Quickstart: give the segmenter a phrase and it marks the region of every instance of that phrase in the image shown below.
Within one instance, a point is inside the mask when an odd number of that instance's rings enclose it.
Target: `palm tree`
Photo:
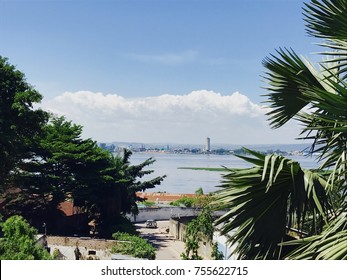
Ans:
[[[297,121],[303,126],[300,138],[311,141],[310,154],[319,154],[317,159],[321,166],[315,170],[306,170],[297,162],[275,154],[265,156],[254,151],[246,150],[251,156],[239,156],[255,165],[251,168],[230,170],[223,178],[215,203],[216,207],[229,210],[215,223],[222,226],[222,234],[228,234],[230,243],[236,246],[234,252],[241,259],[347,259],[347,92],[347,0],[313,0],[304,6],[304,17],[308,34],[321,40],[320,44],[325,50],[320,54],[327,58],[316,66],[298,55],[291,49],[279,49],[276,54],[264,59],[263,64],[266,69],[264,77],[267,83],[266,103],[271,107],[268,115],[271,128],[279,128],[292,119]]]

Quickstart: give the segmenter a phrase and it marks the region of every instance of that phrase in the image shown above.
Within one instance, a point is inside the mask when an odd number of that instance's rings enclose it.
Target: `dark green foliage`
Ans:
[[[52,259],[47,251],[47,250],[40,245],[36,244],[36,238],[37,230],[29,225],[21,216],[12,216],[2,223],[1,224],[2,231],[4,236],[0,240],[0,259],[5,260],[29,260]]]
[[[221,233],[230,235],[229,241],[231,245],[237,244],[236,249],[239,258],[250,259],[264,258],[269,259],[277,259],[281,257],[282,248],[278,245],[285,240],[289,228],[294,227],[301,231],[305,226],[316,232],[322,230],[324,219],[330,209],[327,197],[324,190],[325,182],[320,176],[308,170],[302,169],[298,162],[283,157],[275,154],[266,156],[253,151],[247,150],[254,157],[238,156],[254,164],[252,168],[235,170],[223,176],[223,183],[220,187],[221,191],[216,194],[220,207],[229,210],[215,222],[222,225]],[[307,217],[311,217],[308,223]]]
[[[49,227],[50,234],[57,233],[64,234],[60,225],[62,214],[57,208],[60,203],[66,200],[70,200],[80,213],[87,213],[90,220],[94,220],[97,226],[97,232],[102,236],[111,236],[114,227],[119,216],[126,213],[137,213],[137,200],[136,192],[151,188],[160,183],[164,177],[158,177],[148,181],[138,180],[154,171],[142,170],[154,162],[152,158],[139,165],[130,165],[130,151],[124,150],[124,156],[115,157],[108,152],[98,147],[95,141],[81,138],[82,127],[67,121],[63,117],[53,118],[43,129],[43,134],[37,138],[33,150],[33,156],[31,160],[21,164],[21,170],[17,173],[14,181],[21,190],[12,197],[7,195],[8,202],[4,210],[8,215],[15,214],[20,214],[29,219],[38,227],[45,221],[50,220]],[[88,229],[86,225],[79,225],[74,231],[85,235]]]
[[[40,109],[33,110],[33,105],[41,101],[42,96],[36,91],[26,82],[24,74],[8,63],[6,58],[0,57],[0,160],[0,191],[4,191],[6,187],[12,186],[10,172],[20,163],[31,155],[31,148],[33,143],[33,139],[40,134],[42,125],[47,121],[48,114]]]
[[[140,201],[144,201],[144,199],[137,197],[136,193],[146,191],[144,190],[153,188],[161,183],[165,179],[166,175],[156,177],[147,181],[143,180],[143,176],[149,175],[155,171],[146,169],[147,167],[155,162],[154,158],[149,158],[142,163],[137,165],[130,165],[130,158],[133,153],[129,150],[123,149],[123,157],[115,157],[114,159],[117,169],[121,176],[118,182],[121,188],[124,190],[127,190],[122,193],[122,200],[127,201],[127,204],[122,205],[122,213],[132,213],[137,214],[138,210],[136,202]]]
[[[142,178],[145,176],[150,174],[154,171],[145,169],[154,162],[154,159],[150,158],[138,165],[131,165],[130,163],[131,151],[124,149],[122,156],[111,157],[111,167],[108,171],[108,173],[113,179],[111,187],[105,190],[99,203],[95,204],[96,214],[96,218],[99,222],[99,232],[104,236],[110,236],[118,227],[115,222],[119,217],[119,216],[127,213],[138,214],[138,210],[137,201],[144,201],[135,194],[138,192],[144,191],[149,188],[153,188],[161,183],[165,176],[159,176],[147,181]],[[127,231],[131,229],[127,226]]]
[[[135,226],[134,225],[129,219],[122,215],[118,215],[113,217],[112,220],[106,222],[101,220],[102,224],[101,228],[100,225],[98,230],[102,229],[102,235],[108,238],[112,236],[112,234],[116,232],[120,232],[127,233],[133,235],[138,235],[138,233]]]
[[[112,236],[115,240],[119,241],[123,241],[125,242],[120,242],[115,246],[111,249],[112,253],[119,253],[127,255],[130,255],[137,258],[143,258],[153,260],[155,259],[155,248],[146,240],[140,237],[121,232],[117,232],[112,235]]]
[[[36,143],[33,146],[33,157],[28,161],[21,164],[20,172],[17,173],[14,182],[21,190],[18,197],[9,201],[5,209],[10,213],[17,213],[23,215],[34,222],[38,227],[44,221],[51,220],[49,224],[50,232],[54,233],[55,229],[54,222],[59,223],[59,212],[57,208],[60,203],[68,199],[74,202],[74,206],[90,211],[91,207],[95,202],[105,191],[105,185],[113,183],[113,178],[107,174],[112,162],[108,153],[97,147],[96,143],[90,139],[85,140],[81,139],[82,127],[71,123],[62,118],[52,118],[51,122],[43,128],[43,134],[36,139]]]

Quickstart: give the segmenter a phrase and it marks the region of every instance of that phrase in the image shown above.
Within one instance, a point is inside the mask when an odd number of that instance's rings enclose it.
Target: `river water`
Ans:
[[[158,153],[133,153],[130,159],[132,165],[141,163],[150,157],[154,158],[156,160],[154,164],[150,165],[148,169],[155,171],[152,174],[145,176],[143,180],[148,180],[156,176],[165,175],[167,176],[161,184],[155,188],[146,190],[149,192],[158,192],[158,191],[170,193],[194,193],[198,188],[202,188],[205,193],[213,192],[219,189],[216,186],[220,185],[223,173],[216,171],[195,170],[187,169],[179,169],[179,167],[207,167],[211,168],[216,167],[218,168],[224,166],[230,168],[237,168],[250,167],[251,165],[233,155],[196,154],[180,154]],[[292,157],[293,159],[299,162],[303,168],[316,168],[318,165],[313,158],[301,156]]]

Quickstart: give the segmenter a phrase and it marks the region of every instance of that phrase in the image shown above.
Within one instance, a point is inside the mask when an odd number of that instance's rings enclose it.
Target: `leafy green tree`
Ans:
[[[20,165],[21,169],[16,178],[16,185],[21,188],[21,192],[6,205],[7,211],[11,214],[17,213],[23,215],[38,227],[45,221],[51,221],[48,225],[50,232],[54,232],[56,229],[54,223],[56,217],[61,215],[57,208],[60,203],[66,200],[72,200],[75,206],[80,208],[82,212],[87,212],[93,214],[94,206],[100,204],[104,197],[114,183],[115,178],[108,174],[112,171],[112,160],[108,152],[103,150],[97,146],[96,142],[89,139],[81,139],[82,127],[65,120],[64,116],[58,118],[52,118],[50,122],[43,128],[43,135],[37,138],[33,148],[35,152],[31,160]]]
[[[109,190],[113,193],[105,193],[105,201],[104,201],[98,205],[101,215],[99,226],[100,230],[104,235],[109,236],[119,228],[119,223],[124,220],[122,215],[129,213],[136,215],[139,213],[137,202],[141,202],[145,200],[137,196],[137,192],[141,192],[154,187],[162,182],[166,176],[164,175],[155,177],[149,180],[145,180],[144,177],[153,173],[154,170],[147,169],[149,165],[153,164],[156,161],[152,158],[149,158],[143,162],[137,165],[132,165],[130,162],[130,158],[132,154],[131,150],[124,149],[122,155],[112,156],[112,166],[113,168],[110,173],[114,180],[114,186]]]
[[[144,180],[144,176],[152,174],[154,170],[146,169],[156,161],[152,158],[149,158],[143,162],[137,165],[131,165],[130,160],[132,153],[130,150],[124,149],[123,151],[123,155],[114,158],[115,163],[117,167],[118,172],[120,173],[122,178],[119,182],[123,191],[122,194],[122,201],[127,202],[122,205],[122,213],[138,213],[138,210],[136,202],[145,200],[136,195],[137,192],[142,192],[148,189],[155,188],[155,186],[160,185],[166,176],[167,175],[159,176],[155,177],[149,180]]]
[[[7,187],[12,187],[11,180],[13,172],[20,163],[25,159],[31,157],[31,146],[35,136],[40,135],[42,126],[46,121],[48,116],[47,113],[39,109],[33,109],[33,105],[40,102],[43,97],[26,82],[24,74],[16,69],[14,66],[8,63],[7,59],[0,56],[0,159],[0,192],[4,192]]]
[[[199,248],[200,244],[203,240],[207,240],[208,242],[212,242],[214,230],[212,213],[210,207],[206,206],[208,207],[203,208],[202,212],[198,215],[199,216],[188,223],[186,231],[185,246],[185,252],[181,253],[181,258],[185,260],[201,260],[202,258],[198,253]]]
[[[82,127],[71,122],[62,117],[52,117],[50,121],[44,126],[42,135],[36,138],[32,148],[33,152],[30,160],[22,163],[16,177],[16,184],[20,189],[20,193],[15,193],[12,198],[8,195],[8,202],[4,209],[7,215],[19,214],[24,216],[38,228],[44,222],[50,220],[48,226],[50,233],[68,234],[67,229],[61,229],[59,217],[63,215],[58,209],[59,204],[66,200],[72,201],[75,208],[79,209],[79,213],[87,213],[89,220],[94,220],[97,226],[97,232],[102,236],[110,236],[117,224],[122,222],[121,215],[136,211],[137,192],[154,187],[162,181],[165,176],[160,176],[148,181],[141,179],[154,171],[143,169],[155,161],[151,158],[138,165],[131,165],[129,160],[132,152],[125,150],[123,156],[114,156],[109,152],[99,148],[94,140],[82,138]],[[88,231],[87,223],[83,223],[80,228],[70,229],[80,233]]]
[[[50,255],[47,250],[40,245],[37,244],[36,240],[37,230],[29,225],[27,221],[23,217],[19,216],[13,216],[8,218],[5,222],[1,223],[2,232],[4,237],[0,239],[0,259],[5,260],[34,260],[51,259]]]
[[[275,154],[265,156],[250,150],[246,150],[251,156],[238,156],[255,165],[251,168],[231,170],[225,177],[215,203],[221,208],[229,210],[216,223],[222,225],[222,233],[230,235],[229,242],[236,245],[234,252],[241,259],[347,259],[347,219],[346,215],[347,203],[346,199],[347,135],[347,61],[346,57],[347,47],[347,3],[343,0],[313,0],[305,5],[304,12],[308,34],[323,40],[321,44],[326,50],[323,54],[329,58],[319,63],[319,70],[308,61],[298,56],[293,50],[281,49],[274,55],[265,59],[263,63],[267,70],[265,77],[268,83],[267,101],[271,109],[268,114],[271,126],[276,129],[292,119],[296,120],[303,126],[301,138],[312,141],[310,152],[319,154],[318,160],[322,163],[318,170],[307,170],[301,167],[299,163]],[[299,232],[296,236],[299,240],[287,241],[293,232]]]
[[[151,158],[138,165],[131,165],[129,159],[131,155],[131,151],[125,151],[123,157],[115,157],[108,152],[98,147],[96,142],[91,139],[82,139],[82,126],[74,124],[63,117],[53,117],[39,109],[33,110],[33,104],[41,102],[42,96],[27,83],[23,74],[13,66],[7,63],[7,59],[0,57],[0,192],[5,201],[5,205],[1,210],[6,218],[16,214],[22,215],[37,227],[41,227],[42,223],[49,220],[48,226],[51,233],[57,230],[59,223],[58,217],[63,214],[57,209],[60,203],[66,200],[71,200],[81,213],[88,213],[90,219],[94,219],[101,229],[100,234],[105,233],[108,226],[122,220],[120,216],[125,213],[138,211],[136,203],[140,199],[136,196],[136,192],[152,188],[159,184],[166,176],[159,176],[148,181],[141,179],[154,171],[143,169],[155,161]]]

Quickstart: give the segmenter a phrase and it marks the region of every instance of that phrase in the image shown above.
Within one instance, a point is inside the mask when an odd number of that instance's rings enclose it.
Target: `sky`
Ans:
[[[266,119],[265,96],[262,60],[281,47],[293,48],[296,52],[312,60],[318,49],[313,38],[306,34],[302,13],[303,1],[289,0],[100,0],[0,0],[0,55],[8,58],[9,62],[25,73],[28,82],[44,96],[40,107],[59,115],[65,115],[68,119],[84,127],[84,137],[90,137],[99,142],[126,141],[134,142],[203,144],[207,136],[211,138],[211,143],[242,144],[264,144],[297,143],[295,139],[299,133],[298,124],[290,123],[281,129],[271,130]]]

